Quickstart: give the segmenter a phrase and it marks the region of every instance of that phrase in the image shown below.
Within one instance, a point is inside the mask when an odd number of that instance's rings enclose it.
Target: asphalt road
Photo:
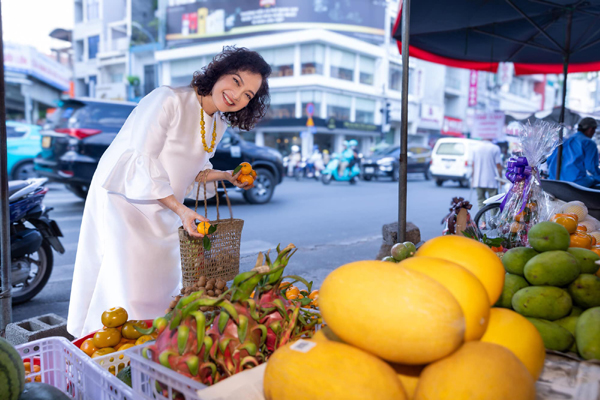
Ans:
[[[346,183],[333,182],[328,186],[312,180],[296,181],[288,178],[277,189],[271,202],[265,205],[251,205],[245,202],[241,193],[232,193],[231,198],[234,216],[245,220],[242,238],[242,251],[241,271],[253,268],[258,252],[273,249],[280,243],[284,246],[292,242],[300,249],[291,260],[286,272],[290,274],[299,274],[314,282],[316,288],[331,270],[348,262],[375,258],[381,243],[382,225],[398,220],[398,184],[387,180],[361,182],[353,186]],[[13,321],[19,321],[38,315],[53,313],[67,317],[73,269],[83,210],[85,203],[58,184],[49,184],[50,190],[45,201],[46,205],[55,208],[49,215],[56,220],[64,234],[62,241],[66,249],[65,255],[55,254],[53,274],[44,290],[28,303],[13,308]],[[424,181],[421,174],[409,175],[408,192],[408,221],[415,223],[420,229],[423,241],[438,235],[442,232],[441,220],[447,213],[452,197],[459,196],[469,198],[470,191],[448,182],[442,187],[436,187],[433,181]],[[209,207],[209,218],[216,218],[215,206],[213,202]],[[221,211],[222,217],[228,213],[225,206]],[[476,203],[474,192],[472,202]]]

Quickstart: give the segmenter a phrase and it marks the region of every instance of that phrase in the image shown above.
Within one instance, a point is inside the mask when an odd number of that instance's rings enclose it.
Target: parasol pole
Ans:
[[[567,84],[568,68],[570,53],[571,30],[572,22],[572,12],[568,13],[567,23],[565,39],[565,52],[563,58],[563,80],[562,101],[561,110],[559,118],[559,123],[562,127],[559,131],[559,143],[557,155],[557,163],[556,180],[560,180],[561,169],[562,165],[562,142],[564,135],[564,123],[566,103]]]
[[[401,5],[402,9],[402,84],[401,111],[400,153],[399,160],[399,198],[398,221],[398,243],[406,241],[407,191],[407,141],[408,119],[408,99],[409,77],[409,31],[410,9],[410,0],[403,0]]]
[[[3,336],[6,326],[12,321],[11,277],[10,273],[11,269],[9,218],[8,185],[7,162],[7,144],[6,121],[5,96],[4,62],[2,31],[2,24],[1,1],[0,2],[0,110],[0,279],[1,283],[0,290],[0,336]]]

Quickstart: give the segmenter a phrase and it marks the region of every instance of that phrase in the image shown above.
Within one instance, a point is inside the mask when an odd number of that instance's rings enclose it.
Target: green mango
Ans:
[[[552,321],[565,317],[570,313],[572,306],[572,300],[568,293],[564,290],[556,287],[546,286],[531,286],[519,290],[513,295],[512,302],[513,309],[523,316],[527,317],[544,319]]]
[[[571,348],[576,339],[573,336],[568,330],[553,322],[541,319],[531,318],[527,318],[537,329],[542,337],[546,349],[558,351],[566,351]]]
[[[594,359],[600,360],[600,307],[595,307],[587,310],[582,313],[577,322],[576,333],[577,346],[581,357],[587,360]]]
[[[579,264],[576,258],[566,251],[547,251],[532,258],[527,262],[524,268],[524,276],[532,285],[539,286],[565,286],[574,281],[581,273]]]
[[[524,276],[524,268],[527,262],[532,258],[540,254],[532,248],[522,247],[517,247],[511,249],[506,252],[502,258],[502,262],[504,266],[506,271],[513,274]]]
[[[529,231],[527,236],[529,243],[536,251],[541,252],[556,250],[561,250],[565,251],[569,248],[570,242],[570,235],[566,228],[557,223],[547,221],[541,222],[533,226]]]
[[[596,262],[600,260],[600,256],[594,252],[588,249],[571,247],[567,251],[575,257],[579,263],[581,271],[581,273],[590,274],[595,274],[600,267]]]
[[[568,290],[575,304],[583,309],[600,306],[600,279],[598,276],[590,274],[582,274],[568,286]]]
[[[505,308],[512,309],[512,299],[515,293],[521,289],[529,286],[528,282],[521,276],[508,273],[506,273],[505,278],[503,290],[500,297],[494,307],[500,307]]]
[[[577,323],[577,322],[579,318],[578,316],[568,316],[561,319],[555,321],[553,322],[561,326],[566,329],[575,337],[576,333],[575,334]],[[575,340],[569,351],[576,353],[577,353],[577,345]]]

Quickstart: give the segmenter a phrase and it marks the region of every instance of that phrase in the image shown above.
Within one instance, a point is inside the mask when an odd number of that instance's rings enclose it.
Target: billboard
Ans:
[[[30,75],[60,90],[65,91],[69,89],[71,77],[71,70],[43,54],[39,53],[33,47],[10,43],[4,43],[4,67],[6,71],[10,71],[22,73]]]
[[[188,2],[181,4],[181,0],[173,0],[167,10],[167,25],[166,40],[169,47],[197,42],[281,31],[307,29],[323,29],[335,31],[372,42],[383,42],[384,32],[385,2],[372,0],[211,0]]]

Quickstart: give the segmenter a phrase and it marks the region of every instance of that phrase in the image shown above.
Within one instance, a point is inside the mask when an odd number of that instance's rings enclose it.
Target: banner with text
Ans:
[[[488,139],[492,140],[502,138],[504,130],[505,114],[502,112],[491,112],[489,113],[476,113],[473,120],[473,126],[471,132],[471,138]]]
[[[276,31],[307,29],[323,29],[335,31],[373,42],[383,43],[385,11],[384,2],[373,2],[360,0],[311,1],[297,0],[206,0],[174,5],[167,8],[167,25],[166,40],[170,46],[179,45],[199,41],[213,40],[225,37],[252,35]]]

